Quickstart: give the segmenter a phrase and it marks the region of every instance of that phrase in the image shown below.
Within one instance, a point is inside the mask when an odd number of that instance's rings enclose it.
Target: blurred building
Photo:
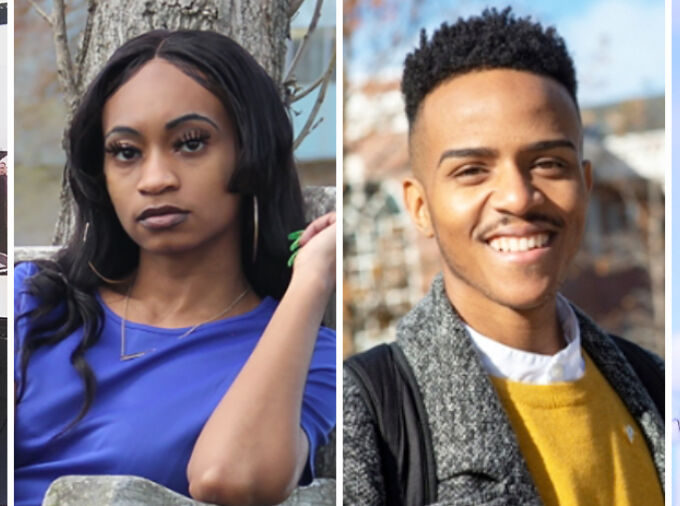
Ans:
[[[582,111],[586,134],[584,144],[585,156],[593,162],[595,182],[590,201],[588,221],[583,244],[562,291],[608,331],[622,335],[664,355],[664,98],[629,101]],[[402,203],[401,179],[408,174],[407,127],[398,81],[370,81],[348,90],[345,124],[344,253],[344,338],[346,355],[394,338],[394,328],[398,320],[426,291],[434,275],[441,269],[436,243],[420,236],[408,217]]]

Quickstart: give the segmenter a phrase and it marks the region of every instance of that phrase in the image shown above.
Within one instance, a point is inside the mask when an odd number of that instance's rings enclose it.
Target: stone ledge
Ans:
[[[41,506],[196,506],[207,505],[207,503],[195,501],[147,479],[135,476],[115,475],[94,475],[90,476],[75,475],[60,477],[51,484]],[[335,504],[335,479],[318,479],[308,486],[297,488],[288,500],[280,506],[330,506]]]

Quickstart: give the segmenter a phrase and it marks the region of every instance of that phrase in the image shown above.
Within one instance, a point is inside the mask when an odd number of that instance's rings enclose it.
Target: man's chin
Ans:
[[[527,312],[539,309],[554,302],[557,292],[556,288],[550,289],[535,290],[527,289],[508,292],[507,291],[492,293],[487,293],[487,297],[496,303],[509,309],[519,312]]]

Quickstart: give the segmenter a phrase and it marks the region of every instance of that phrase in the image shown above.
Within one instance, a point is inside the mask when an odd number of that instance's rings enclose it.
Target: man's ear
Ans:
[[[582,166],[586,187],[589,193],[592,189],[593,183],[592,172],[592,168],[590,160],[582,160]]]
[[[434,236],[434,232],[427,204],[427,199],[425,190],[420,182],[416,179],[412,177],[406,177],[403,182],[403,196],[405,205],[413,221],[417,227],[426,237],[430,238]]]

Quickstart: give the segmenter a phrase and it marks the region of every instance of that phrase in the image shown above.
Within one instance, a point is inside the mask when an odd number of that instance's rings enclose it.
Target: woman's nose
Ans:
[[[174,162],[170,156],[165,156],[153,149],[142,163],[140,167],[141,172],[137,187],[139,192],[145,194],[159,194],[179,187],[179,178],[174,166]]]

